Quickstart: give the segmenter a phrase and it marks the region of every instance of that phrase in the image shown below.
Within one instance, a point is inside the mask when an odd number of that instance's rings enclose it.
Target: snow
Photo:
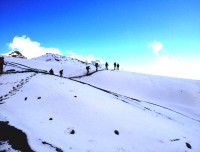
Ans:
[[[110,71],[105,71],[94,74],[90,77],[84,77],[78,80],[106,89],[111,91],[131,97],[142,100],[158,104],[175,110],[186,114],[197,119],[200,119],[200,80],[194,80],[175,78],[159,76],[134,73],[123,71],[112,71],[108,70]]]
[[[63,69],[63,76],[66,77],[70,77],[78,75],[82,75],[86,74],[86,70],[85,68],[87,64],[83,62],[69,57],[65,57],[60,55],[51,54],[47,54],[40,57],[35,58],[31,59],[24,59],[16,58],[5,56],[5,62],[12,62],[21,64],[32,68],[37,69],[48,71],[52,68],[55,74],[58,75],[59,75],[59,71]],[[5,71],[12,69],[14,69],[18,71],[25,70],[21,68],[27,68],[25,67],[20,65],[13,67],[12,65],[8,64],[5,67]],[[91,64],[88,64],[91,68],[91,71],[95,71],[95,67]]]
[[[164,152],[175,151],[180,152],[187,151],[200,152],[200,144],[199,140],[200,134],[200,117],[198,109],[200,105],[200,87],[199,89],[200,82],[196,80],[179,79],[119,71],[104,70],[89,76],[82,77],[76,81],[69,79],[47,74],[30,72],[26,73],[4,74],[0,76],[0,94],[3,104],[0,104],[0,121],[9,121],[9,124],[21,130],[26,133],[30,145],[33,150],[39,152],[48,151],[52,152],[59,148],[64,151],[81,152],[129,152],[136,151],[141,152],[145,151]],[[85,74],[85,64],[78,61],[56,55],[49,54],[40,58],[32,59],[21,59],[6,57],[6,61],[15,62],[34,68],[48,70],[52,67],[58,73],[59,69],[64,68],[64,76],[68,77],[81,75]],[[186,144],[190,144],[193,149],[189,149]],[[114,133],[115,130],[119,131],[119,136]],[[4,144],[0,149],[10,146]],[[62,61],[54,61],[55,57]],[[78,81],[86,82],[88,84],[84,84]],[[69,133],[74,130],[75,134]],[[42,141],[48,143],[43,145]]]

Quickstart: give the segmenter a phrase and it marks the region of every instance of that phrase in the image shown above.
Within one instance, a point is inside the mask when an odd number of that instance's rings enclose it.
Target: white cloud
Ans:
[[[153,49],[154,60],[150,61],[149,61],[144,64],[144,61],[142,64],[144,65],[139,65],[130,67],[130,66],[125,68],[126,70],[131,71],[143,73],[158,75],[168,76],[182,78],[196,79],[200,80],[200,71],[198,65],[200,65],[200,61],[197,57],[196,60],[194,57],[193,59],[179,56],[174,56],[166,54],[161,53],[160,51],[162,50],[163,46],[160,42],[154,42],[150,44],[149,47]]]
[[[68,57],[74,58],[85,62],[91,63],[93,61],[97,61],[97,59],[100,63],[104,63],[104,60],[100,58],[96,57],[92,54],[87,56],[79,55],[73,52],[73,54]],[[69,54],[68,52],[67,54]]]
[[[31,40],[30,38],[24,35],[24,36],[19,37],[19,36],[14,37],[13,42],[8,44],[9,48],[12,50],[17,50],[21,52],[25,57],[30,58],[37,57],[45,54],[48,53],[61,54],[61,51],[57,48],[47,48],[40,46],[40,43],[32,41]]]
[[[151,68],[155,68],[155,72],[159,74],[171,76],[185,78],[200,79],[200,74],[197,69],[198,69],[198,65],[200,65],[200,61],[199,60],[191,59],[186,59],[179,57],[172,57],[164,55],[163,56],[159,56],[156,60],[156,64]]]
[[[148,47],[152,49],[153,50],[153,54],[158,55],[161,50],[162,50],[163,46],[161,42],[154,41],[154,42],[148,45]]]
[[[198,65],[200,65],[200,60],[196,59],[186,59],[182,57],[172,56],[164,55],[160,55],[155,58],[155,60],[150,63],[147,63],[146,65],[134,67],[128,67],[126,70],[143,73],[145,73],[159,75],[174,77],[183,78],[196,79],[200,80],[200,71]]]
[[[70,55],[75,55],[75,53],[71,51],[68,51],[67,54]]]

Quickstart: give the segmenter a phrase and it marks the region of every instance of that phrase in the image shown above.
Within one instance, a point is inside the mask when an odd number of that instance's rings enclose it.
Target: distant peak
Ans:
[[[20,58],[27,58],[23,55],[22,54],[20,51],[13,50],[15,51],[11,51],[9,54],[9,56]]]

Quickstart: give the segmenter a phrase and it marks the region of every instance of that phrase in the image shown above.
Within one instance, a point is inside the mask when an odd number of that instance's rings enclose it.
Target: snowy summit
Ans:
[[[2,74],[0,74],[0,151],[6,151],[13,152],[18,151],[27,152],[31,151],[40,152],[138,152],[200,152],[200,147],[200,80],[181,79],[168,77],[141,74],[117,70],[113,70],[111,62],[108,71],[102,66],[96,71],[95,66],[72,58],[54,54],[47,54],[37,58],[29,59],[4,56],[5,65]],[[86,66],[90,66],[89,74],[86,74]],[[52,74],[49,73],[50,69],[54,70]],[[61,70],[63,70],[62,76],[59,75]]]

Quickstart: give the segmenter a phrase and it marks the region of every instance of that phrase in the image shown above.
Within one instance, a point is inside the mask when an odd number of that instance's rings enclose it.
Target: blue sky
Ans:
[[[22,0],[0,0],[0,53],[3,54],[15,48],[21,49],[19,45],[14,44],[14,38],[18,37],[27,42],[27,38],[31,42],[35,43],[38,47],[47,48],[56,48],[62,55],[68,55],[67,52],[73,52],[77,55],[87,56],[92,55],[99,57],[106,61],[110,62],[110,66],[115,61],[120,63],[124,69],[141,72],[152,73],[161,72],[163,68],[169,68],[166,65],[187,63],[191,65],[198,62],[200,55],[200,0],[97,0]],[[28,45],[25,50],[20,51],[27,53],[34,54],[34,50],[28,49]],[[153,72],[150,70],[157,68],[157,70]],[[178,69],[173,69],[171,72],[172,73]],[[162,63],[165,66],[161,68]],[[178,66],[179,69],[184,68]]]

